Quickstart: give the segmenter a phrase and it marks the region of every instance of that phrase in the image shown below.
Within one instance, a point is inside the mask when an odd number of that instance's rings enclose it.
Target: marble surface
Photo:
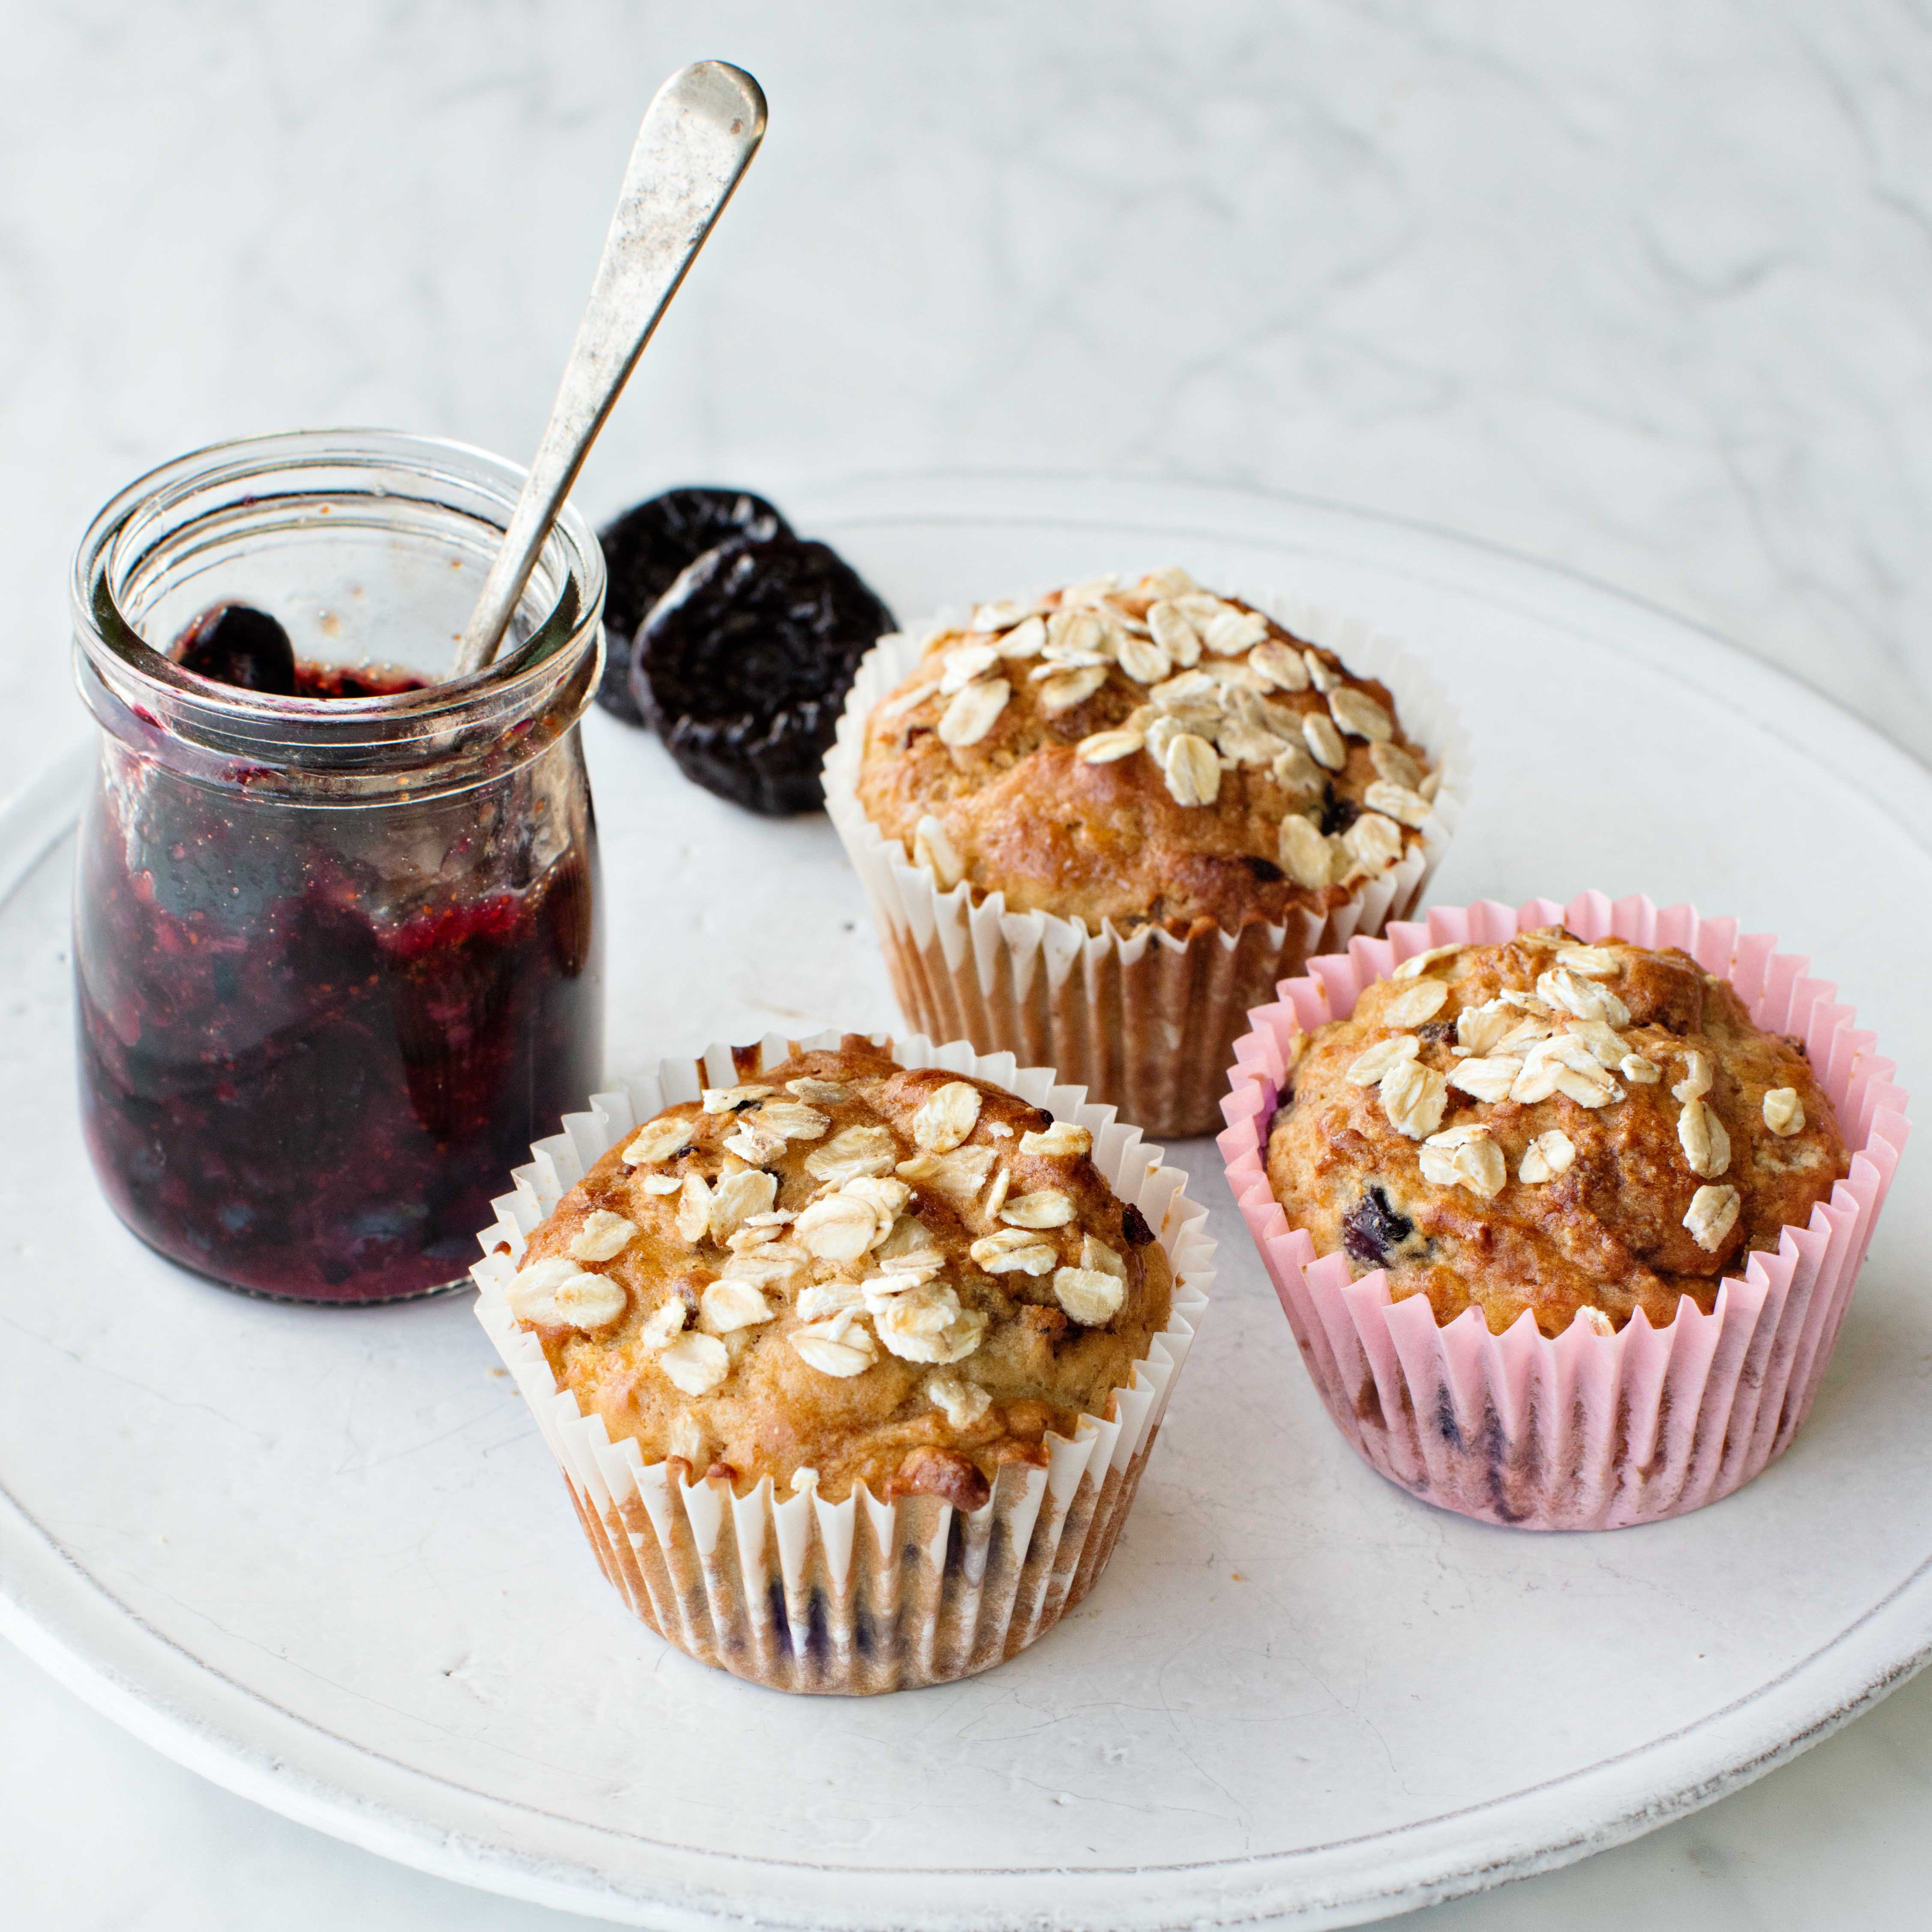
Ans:
[[[1618,584],[1756,650],[1932,756],[1932,574],[1921,535],[1932,484],[1932,27],[1906,0],[1796,4],[1629,0],[1616,8],[1252,0],[905,7],[344,0],[328,7],[0,3],[10,98],[0,132],[0,554],[13,600],[0,676],[4,791],[81,728],[66,671],[64,570],[80,527],[101,498],[148,464],[220,436],[298,424],[364,420],[457,435],[515,454],[535,442],[642,101],[677,63],[716,54],[750,67],[772,98],[772,134],[585,475],[579,499],[596,516],[665,483],[706,475],[785,488],[850,472],[958,466],[1180,477],[1340,498],[1450,528]],[[404,1872],[235,1801],[122,1737],[10,1652],[0,1651],[0,1874],[23,1929],[250,1925],[537,1927],[564,1919]],[[1633,1909],[1676,1928],[1913,1924],[1931,1868],[1932,1680],[1922,1680],[1842,1736],[1720,1807],[1586,1864],[1420,1917],[1445,1929],[1623,1924]]]

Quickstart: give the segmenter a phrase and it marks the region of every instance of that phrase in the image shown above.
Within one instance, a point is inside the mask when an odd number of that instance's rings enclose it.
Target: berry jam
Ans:
[[[512,744],[483,782],[379,803],[297,803],[238,766],[209,778],[184,773],[164,731],[139,725],[106,738],[102,782],[82,826],[75,934],[84,1124],[92,1158],[116,1210],[150,1245],[191,1268],[253,1293],[308,1301],[365,1303],[414,1295],[462,1280],[509,1172],[601,1078],[602,1015],[595,836],[574,727],[532,754]],[[424,688],[421,678],[296,664],[295,695],[352,698]]]

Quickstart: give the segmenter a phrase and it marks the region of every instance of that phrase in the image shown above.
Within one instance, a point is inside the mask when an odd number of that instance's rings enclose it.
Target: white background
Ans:
[[[137,471],[194,445],[268,428],[367,422],[455,435],[519,456],[535,443],[643,102],[671,68],[708,54],[752,68],[773,106],[767,145],[586,472],[579,501],[596,518],[671,482],[724,479],[766,490],[854,473],[944,466],[1174,477],[1292,491],[1374,506],[1564,564],[1660,603],[1763,655],[1932,756],[1932,572],[1923,532],[1932,466],[1932,23],[1906,0],[1415,4],[1115,0],[1110,5],[362,3],[38,7],[4,0],[0,29],[0,559],[12,598],[0,668],[1,790],[14,789],[82,725],[66,670],[64,568],[96,504]],[[408,1874],[234,1801],[125,1739],[10,1652],[0,1652],[0,1895],[20,1928],[531,1928],[576,1922]],[[1417,1918],[1430,1928],[1893,1927],[1918,1923],[1932,1864],[1932,1680],[1716,1810],[1583,1866]]]

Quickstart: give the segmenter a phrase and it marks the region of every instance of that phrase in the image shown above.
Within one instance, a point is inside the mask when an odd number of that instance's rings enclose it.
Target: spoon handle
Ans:
[[[544,436],[503,538],[458,648],[454,674],[460,676],[484,668],[495,655],[552,524],[626,380],[754,153],[766,126],[765,97],[751,75],[722,62],[702,62],[682,69],[657,91],[639,130],[594,281]]]

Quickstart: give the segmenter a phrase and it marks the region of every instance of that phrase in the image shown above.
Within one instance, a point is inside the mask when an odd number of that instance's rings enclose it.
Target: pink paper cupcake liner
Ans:
[[[1790,1442],[1810,1409],[1909,1130],[1906,1096],[1832,984],[1808,977],[1807,959],[1777,953],[1770,935],[1740,935],[1736,919],[1702,919],[1694,908],[1587,892],[1564,907],[1548,900],[1442,909],[1310,962],[1307,976],[1282,983],[1278,1002],[1252,1012],[1253,1030],[1238,1043],[1220,1141],[1230,1186],[1272,1279],[1310,1374],[1336,1425],[1372,1468],[1426,1502],[1500,1526],[1547,1530],[1620,1528],[1682,1514],[1726,1496],[1761,1472]],[[1750,1252],[1742,1274],[1724,1277],[1708,1316],[1685,1297],[1669,1325],[1654,1328],[1641,1311],[1612,1336],[1579,1322],[1550,1340],[1526,1312],[1498,1336],[1474,1309],[1438,1327],[1426,1296],[1392,1300],[1383,1270],[1353,1280],[1344,1255],[1316,1256],[1310,1235],[1290,1226],[1266,1178],[1266,1143],[1294,1035],[1349,1015],[1364,990],[1412,955],[1437,945],[1503,942],[1522,931],[1560,922],[1586,941],[1612,935],[1647,947],[1676,946],[1732,982],[1761,1029],[1802,1037],[1814,1070],[1834,1105],[1850,1157],[1850,1172],[1802,1228],[1786,1226],[1776,1252]]]

